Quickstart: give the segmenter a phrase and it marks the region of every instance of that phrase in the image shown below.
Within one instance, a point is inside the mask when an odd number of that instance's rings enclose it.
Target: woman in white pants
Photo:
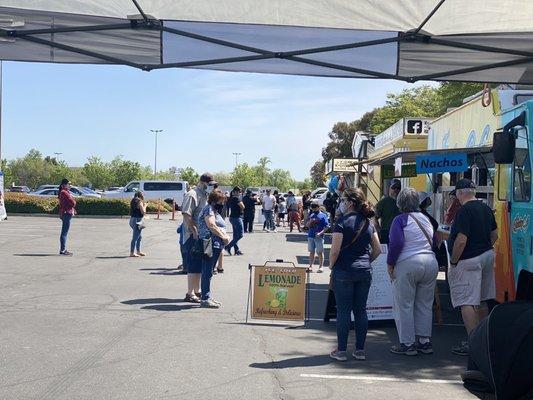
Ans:
[[[389,246],[387,260],[388,270],[392,280],[394,303],[394,313],[400,344],[391,347],[391,353],[407,355],[416,355],[420,352],[426,354],[434,353],[431,342],[432,319],[433,315],[432,310],[436,280],[438,272],[438,264],[432,249],[432,245],[435,240],[435,231],[430,221],[419,209],[419,199],[418,194],[412,187],[401,190],[397,198],[397,204],[401,214],[394,218],[390,229]]]

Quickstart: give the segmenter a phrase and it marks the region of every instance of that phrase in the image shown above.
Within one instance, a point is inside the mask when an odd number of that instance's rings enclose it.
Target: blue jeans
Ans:
[[[222,250],[221,248],[213,248],[213,254],[210,258],[206,258],[202,259],[201,282],[201,300],[209,300],[211,297],[210,285],[212,276],[213,274],[213,270]]]
[[[266,227],[266,229],[274,230],[276,229],[275,225],[274,216],[274,211],[272,210],[264,210],[265,222],[264,227]]]
[[[141,229],[137,226],[137,222],[141,221],[142,218],[132,217],[130,217],[130,219],[129,224],[133,231],[132,239],[130,245],[130,253],[132,253],[136,250],[138,252],[140,252],[140,246],[142,238],[142,229]]]
[[[372,278],[370,271],[353,269],[345,270],[339,270],[338,267],[334,267],[332,277],[333,289],[337,306],[337,317],[336,321],[338,344],[338,351],[346,351],[351,321],[351,312],[353,311],[355,320],[356,350],[363,350],[365,343],[368,327],[368,321],[366,307],[367,300]]]
[[[233,236],[232,240],[226,247],[226,249],[231,250],[231,248],[235,248],[235,252],[239,252],[239,248],[237,244],[239,240],[243,237],[244,226],[243,223],[243,219],[239,217],[230,217],[229,220],[232,226],[233,232]]]
[[[68,233],[70,228],[71,220],[73,216],[72,214],[63,214],[63,216],[61,216],[62,223],[62,227],[60,235],[60,252],[64,252],[66,249],[66,245]]]

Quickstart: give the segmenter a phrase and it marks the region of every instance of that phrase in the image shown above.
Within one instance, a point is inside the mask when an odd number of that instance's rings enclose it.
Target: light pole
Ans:
[[[238,164],[238,157],[243,153],[238,152],[234,152],[231,154],[235,155],[235,165],[237,168]]]
[[[157,170],[157,146],[158,140],[157,142],[158,133],[160,133],[164,131],[161,129],[152,129],[149,131],[155,134],[155,147],[154,166],[154,179],[156,178]]]

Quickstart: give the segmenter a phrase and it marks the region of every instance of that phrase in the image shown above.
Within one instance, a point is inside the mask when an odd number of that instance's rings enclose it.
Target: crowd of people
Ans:
[[[239,256],[244,254],[239,245],[244,233],[253,233],[256,206],[260,205],[264,216],[263,231],[274,232],[287,222],[290,232],[295,228],[307,231],[309,258],[308,272],[312,272],[316,256],[319,262],[318,272],[322,272],[324,265],[324,237],[327,231],[333,232],[329,260],[332,287],[337,305],[337,348],[330,353],[331,358],[342,361],[347,360],[347,344],[352,312],[355,319],[356,340],[353,355],[358,360],[365,360],[365,343],[368,327],[366,307],[372,276],[372,262],[381,254],[381,244],[388,244],[387,263],[392,285],[395,318],[399,343],[389,348],[392,353],[404,355],[431,354],[433,350],[431,339],[434,294],[439,267],[449,263],[448,278],[452,305],[460,309],[467,333],[471,332],[488,313],[487,301],[495,298],[494,258],[493,246],[497,238],[497,227],[493,212],[486,204],[476,198],[475,185],[468,179],[460,179],[451,195],[453,199],[445,217],[445,223],[452,224],[447,244],[449,251],[442,259],[443,240],[438,230],[439,224],[428,211],[432,199],[427,193],[401,187],[399,179],[393,179],[387,194],[373,208],[360,188],[345,188],[340,199],[328,194],[322,206],[307,193],[298,202],[291,191],[285,197],[268,189],[262,197],[236,186],[228,195],[220,191],[211,174],[204,172],[196,186],[187,192],[181,207],[183,222],[178,229],[182,263],[180,272],[187,275],[187,292],[184,300],[208,308],[219,308],[222,304],[213,298],[211,284],[212,274],[223,273],[223,254]],[[131,202],[129,225],[132,230],[130,257],[142,257],[141,242],[145,222],[146,206],[142,192],[136,192]],[[75,213],[76,201],[69,192],[70,182],[64,178],[59,189],[59,212],[62,223],[60,238],[60,254],[72,256],[66,245],[71,220]],[[451,349],[456,354],[467,355],[469,350],[467,341]],[[226,215],[232,228],[232,237],[227,232]]]

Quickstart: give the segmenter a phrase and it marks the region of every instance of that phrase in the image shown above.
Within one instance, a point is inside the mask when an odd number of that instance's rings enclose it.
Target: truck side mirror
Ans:
[[[515,157],[516,141],[517,134],[515,128],[519,126],[526,127],[526,112],[522,111],[518,116],[514,118],[503,127],[503,132],[495,132],[493,138],[493,150],[494,160],[496,164],[509,164],[513,162]]]
[[[493,150],[494,162],[497,164],[509,164],[513,162],[515,157],[516,141],[515,135],[512,132],[495,132],[493,136]]]

